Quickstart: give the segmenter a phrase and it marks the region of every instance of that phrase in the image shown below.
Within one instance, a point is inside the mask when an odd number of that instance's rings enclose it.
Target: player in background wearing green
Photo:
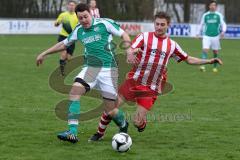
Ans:
[[[113,20],[109,19],[97,18],[93,18],[90,13],[89,6],[86,4],[81,3],[76,6],[75,11],[80,23],[68,37],[68,38],[56,44],[50,48],[43,52],[37,56],[36,61],[38,67],[48,55],[59,52],[65,50],[69,46],[78,40],[84,45],[85,49],[84,55],[85,57],[83,69],[81,71],[76,77],[71,89],[69,96],[70,104],[69,102],[68,121],[68,130],[57,135],[60,140],[68,141],[74,143],[78,142],[77,134],[79,121],[78,121],[80,114],[80,97],[85,94],[89,90],[94,88],[100,90],[104,103],[105,107],[105,111],[117,125],[122,133],[128,128],[128,123],[125,119],[123,111],[119,110],[115,110],[115,106],[118,94],[117,93],[117,83],[118,77],[117,66],[114,54],[114,51],[111,46],[112,36],[113,35],[121,37],[123,41],[131,42],[129,35],[124,31]],[[127,61],[130,63],[136,63],[135,57],[132,53],[131,48],[126,49],[127,55]]]
[[[202,52],[202,56],[201,54],[202,59],[207,59],[207,55],[209,51],[209,49],[212,49],[213,51],[213,56],[214,58],[218,58],[219,54],[219,50],[221,49],[220,44],[220,39],[224,37],[224,32],[225,34],[226,30],[227,27],[222,14],[216,11],[217,9],[217,2],[214,0],[212,0],[209,4],[209,11],[203,14],[200,25],[199,30],[197,37],[198,37],[201,35],[201,31],[203,33],[202,44],[203,49]],[[217,65],[219,64],[215,63],[213,65],[213,72],[218,72]],[[207,70],[203,64],[201,67],[200,65],[200,70],[204,72]]]
[[[74,1],[68,1],[67,6],[67,11],[64,12],[59,15],[54,25],[57,27],[61,24],[62,24],[62,28],[59,34],[58,41],[59,42],[60,42],[67,38],[68,36],[74,29],[77,25],[78,23],[78,19],[75,13],[76,2]],[[59,62],[60,66],[61,75],[64,76],[64,68],[66,64],[66,61],[70,59],[73,54],[75,48],[75,44],[72,44],[72,45],[66,48],[66,50],[63,50],[61,53]]]

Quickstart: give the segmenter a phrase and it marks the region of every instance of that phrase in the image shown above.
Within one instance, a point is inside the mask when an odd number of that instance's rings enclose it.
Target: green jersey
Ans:
[[[84,60],[84,65],[86,66],[99,67],[105,67],[107,68],[112,67],[116,67],[115,53],[114,50],[115,47],[112,47],[112,35],[115,35],[121,37],[124,32],[120,27],[120,26],[110,19],[98,18],[93,18],[92,25],[90,28],[86,29],[81,25],[76,26],[76,27],[72,33],[63,41],[66,46],[70,46],[73,43],[78,40],[84,44],[85,48],[84,55],[85,59]]]
[[[226,32],[226,22],[225,24],[224,19],[221,13],[217,12],[213,12],[207,11],[209,12],[204,13],[201,20],[200,28],[200,32],[203,31],[203,35],[209,36],[212,37],[218,36],[221,32]]]

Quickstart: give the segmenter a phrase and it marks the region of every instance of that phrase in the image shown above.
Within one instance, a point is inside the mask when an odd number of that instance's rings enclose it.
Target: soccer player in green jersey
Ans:
[[[69,94],[69,98],[68,125],[68,130],[58,134],[57,137],[61,140],[68,141],[74,143],[78,141],[77,135],[78,127],[79,122],[78,121],[80,114],[80,97],[89,90],[94,88],[100,90],[104,102],[105,108],[105,112],[109,114],[115,123],[117,124],[121,131],[125,131],[129,124],[125,120],[123,111],[119,110],[116,111],[115,106],[117,98],[117,81],[118,77],[117,66],[115,59],[114,52],[111,47],[112,35],[120,36],[125,42],[130,42],[130,38],[128,34],[124,31],[111,19],[93,18],[90,13],[89,6],[86,4],[81,3],[76,6],[75,11],[80,23],[68,37],[68,38],[56,44],[50,48],[38,55],[36,61],[37,65],[40,65],[47,56],[47,55],[61,51],[65,49],[72,44],[78,40],[85,46],[84,56],[85,56],[84,66],[82,70],[76,77],[71,90]],[[129,63],[137,63],[134,55],[130,53],[132,49],[127,49],[127,59]]]
[[[78,19],[75,12],[76,2],[74,1],[68,1],[67,6],[67,11],[61,13],[56,20],[54,24],[57,28],[60,24],[62,24],[62,28],[59,34],[58,38],[58,42],[60,42],[67,38],[67,37],[74,29],[77,25],[78,23]],[[73,44],[66,48],[67,49],[61,52],[61,53],[59,62],[60,66],[61,75],[64,76],[64,68],[66,64],[66,61],[70,59],[73,54],[75,48],[75,44],[73,42]]]
[[[224,21],[223,15],[215,10],[217,10],[217,2],[214,0],[212,0],[209,4],[209,11],[203,14],[200,25],[199,30],[199,32],[197,36],[198,38],[202,31],[203,35],[202,42],[203,51],[202,49],[202,59],[207,59],[207,54],[209,51],[209,49],[212,49],[214,58],[217,58],[218,56],[219,50],[221,49],[220,44],[220,38],[223,38],[226,31],[226,24]],[[214,62],[213,67],[214,65],[213,72],[218,72],[217,65],[219,64],[215,63]],[[205,66],[200,66],[200,70],[204,72],[206,71],[206,70]]]

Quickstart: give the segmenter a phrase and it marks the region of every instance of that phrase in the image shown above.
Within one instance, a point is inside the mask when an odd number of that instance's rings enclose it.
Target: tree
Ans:
[[[187,23],[189,22],[190,18],[190,0],[184,0],[184,22]]]

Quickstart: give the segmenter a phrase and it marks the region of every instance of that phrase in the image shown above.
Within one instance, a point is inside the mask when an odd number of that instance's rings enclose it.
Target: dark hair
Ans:
[[[90,14],[90,10],[88,5],[89,4],[81,3],[77,5],[75,9],[75,13],[77,14],[77,12],[81,12],[88,11]]]
[[[70,0],[66,3],[68,4],[72,3],[77,4],[77,2],[73,0]]]
[[[171,17],[165,12],[157,12],[154,17],[154,20],[158,19],[156,18],[166,19],[167,21],[167,23],[170,23],[171,19]]]
[[[211,0],[208,5],[213,4],[211,3],[215,3],[217,6],[217,1],[215,0]]]

